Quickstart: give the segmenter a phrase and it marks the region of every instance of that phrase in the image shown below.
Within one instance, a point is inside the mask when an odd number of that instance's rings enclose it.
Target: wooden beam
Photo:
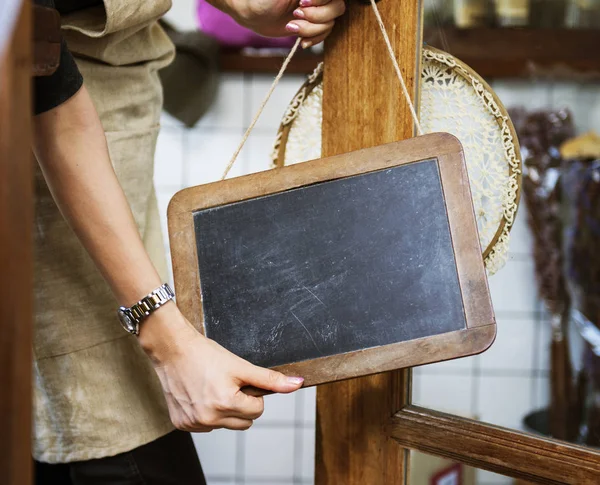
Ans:
[[[371,7],[359,4],[353,0],[348,3],[348,12],[337,24],[335,30],[326,46],[323,105],[323,156],[329,156],[407,138],[413,136],[413,124]],[[391,416],[409,401],[409,373],[404,370],[322,386],[317,391],[317,435],[315,485],[402,485],[406,483],[408,453],[395,443],[386,432]],[[421,10],[419,0],[382,0],[378,4],[410,92],[415,91],[421,43]]]
[[[427,453],[452,459],[480,468],[516,478],[552,485],[564,484],[577,485],[596,485],[600,476],[600,451],[509,429],[499,427],[464,418],[413,406],[401,410],[394,418],[391,428],[392,436],[402,445]]]
[[[32,55],[30,2],[22,2],[22,9],[13,35],[0,62],[0,266],[2,274],[2,300],[0,304],[0,409],[0,482],[4,485],[27,485],[31,483],[31,401],[32,278],[33,179],[30,136],[31,105],[30,100]]]

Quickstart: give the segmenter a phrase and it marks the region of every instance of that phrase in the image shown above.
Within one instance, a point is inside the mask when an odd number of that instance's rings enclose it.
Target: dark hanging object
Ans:
[[[219,82],[219,45],[214,39],[199,31],[180,32],[164,21],[161,21],[161,25],[174,43],[176,48],[176,56],[173,62],[159,72],[160,78],[163,86],[164,104],[165,111],[189,127],[193,127],[207,111],[215,100]]]
[[[511,110],[511,117],[517,131],[522,152],[524,165],[523,192],[528,211],[528,223],[533,236],[533,250],[538,292],[552,316],[551,375],[550,434],[557,439],[574,440],[577,434],[579,420],[576,413],[577,401],[567,336],[570,301],[563,269],[564,265],[561,208],[561,158],[559,150],[560,145],[574,134],[574,129],[571,114],[567,111],[543,111],[528,113],[523,109]]]
[[[566,261],[567,275],[574,308],[579,312],[579,320],[588,326],[588,333],[600,332],[600,160],[587,159],[565,161],[563,187],[568,212],[566,232]],[[596,349],[586,340],[583,361],[583,371],[585,375],[580,392],[583,397],[583,422],[581,428],[581,440],[588,446],[600,447],[600,357]]]

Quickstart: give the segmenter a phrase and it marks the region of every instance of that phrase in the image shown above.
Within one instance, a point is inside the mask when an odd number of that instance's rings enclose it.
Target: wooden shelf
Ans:
[[[220,66],[222,71],[229,72],[278,73],[284,58],[279,51],[272,55],[260,54],[262,55],[246,55],[240,51],[232,50],[223,50],[220,56]],[[298,52],[291,61],[286,72],[293,73],[311,73],[323,59],[323,55],[303,52]]]
[[[430,45],[447,51],[467,64],[485,78],[497,78],[551,76],[564,78],[600,75],[600,30],[548,29],[489,29],[485,28],[467,29],[445,28],[447,29],[425,29],[424,40]]]
[[[440,29],[426,28],[424,32],[424,40],[427,44],[448,51],[467,64],[485,78],[515,78],[548,77],[568,79],[600,78],[600,30],[488,28],[464,29],[448,28]],[[281,65],[282,57],[280,53],[269,56],[247,56],[238,51],[224,51],[221,56],[221,67],[223,71],[242,72],[275,73]],[[288,72],[295,73],[310,73],[323,58],[323,56],[303,52],[297,54],[290,64]]]

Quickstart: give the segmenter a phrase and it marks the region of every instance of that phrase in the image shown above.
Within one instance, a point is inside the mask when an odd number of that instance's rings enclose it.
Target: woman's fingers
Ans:
[[[312,38],[319,39],[311,42],[311,46],[323,40],[330,33],[336,19],[344,13],[346,8],[344,0],[310,0],[310,6],[302,6],[294,10],[293,14],[295,18],[286,25],[286,30],[308,40]]]
[[[231,409],[229,414],[240,418],[254,420],[259,418],[264,413],[264,401],[262,397],[257,397],[251,396],[240,390],[234,396]]]
[[[231,353],[215,342],[205,338],[193,330],[185,329],[191,333],[177,338],[184,338],[185,344],[181,344],[181,353],[164,360],[155,366],[156,371],[163,388],[171,419],[176,428],[189,431],[206,432],[221,428],[236,430],[244,430],[250,428],[254,420],[263,414],[264,406],[263,397],[249,395],[241,389],[248,385],[273,392],[288,393],[297,390],[303,384],[303,379],[286,377],[281,373],[255,366]]]
[[[194,411],[180,408],[174,411],[169,407],[170,414],[170,418],[174,426],[178,429],[183,431],[204,433],[212,431],[216,427],[211,424],[203,423],[194,415]]]
[[[249,428],[255,419],[259,418],[264,412],[264,403],[262,397],[251,397],[239,390],[230,397],[217,399],[208,407],[205,403],[189,407],[181,407],[170,417],[178,429],[193,432],[209,432],[215,429],[225,428],[236,430],[244,430]]]
[[[233,430],[243,431],[248,429],[252,426],[253,422],[252,420],[233,417],[229,417],[227,418],[223,418],[220,425],[217,429],[222,428]]]
[[[206,426],[192,423],[184,425],[177,426],[178,429],[189,432],[206,433],[218,429],[226,428],[226,429],[242,431],[249,429],[254,424],[252,420],[234,417],[228,417],[226,418],[222,418],[218,423],[213,426]]]
[[[241,391],[250,396],[257,397],[263,397],[267,395],[273,394],[273,392],[271,391],[267,391],[263,389],[257,388],[253,386],[245,386],[241,388]]]
[[[253,386],[257,388],[278,393],[288,393],[296,391],[302,386],[304,379],[299,377],[289,377],[279,372],[249,364],[248,364],[242,372],[238,374],[239,384]]]
[[[340,16],[344,14],[346,6],[344,0],[331,0],[330,2],[322,6],[313,6],[295,9],[293,13],[294,17],[301,20],[305,20],[311,23],[318,24],[324,24],[333,21]]]
[[[310,38],[306,38],[302,40],[301,45],[303,49],[306,49],[318,44],[323,41],[325,40],[328,35],[328,33],[318,36]]]
[[[329,22],[321,24],[314,24],[304,20],[296,20],[289,22],[286,26],[286,30],[303,38],[307,38],[319,36],[324,34],[328,35],[331,31],[334,25],[334,21],[333,20]]]
[[[300,0],[299,4],[301,8],[302,7],[322,6],[330,3],[334,0]]]

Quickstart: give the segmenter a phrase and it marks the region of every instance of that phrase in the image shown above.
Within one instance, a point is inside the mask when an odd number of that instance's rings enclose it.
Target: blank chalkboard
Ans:
[[[477,232],[462,147],[452,135],[436,134],[187,189],[175,195],[169,206],[169,231],[178,304],[188,319],[205,335],[252,363],[302,377],[310,385],[478,353],[490,346],[495,336],[495,324]]]
[[[466,325],[437,160],[428,160],[291,190],[277,194],[199,211],[194,216],[206,335],[238,355],[258,365],[269,367],[394,343],[464,329]]]

